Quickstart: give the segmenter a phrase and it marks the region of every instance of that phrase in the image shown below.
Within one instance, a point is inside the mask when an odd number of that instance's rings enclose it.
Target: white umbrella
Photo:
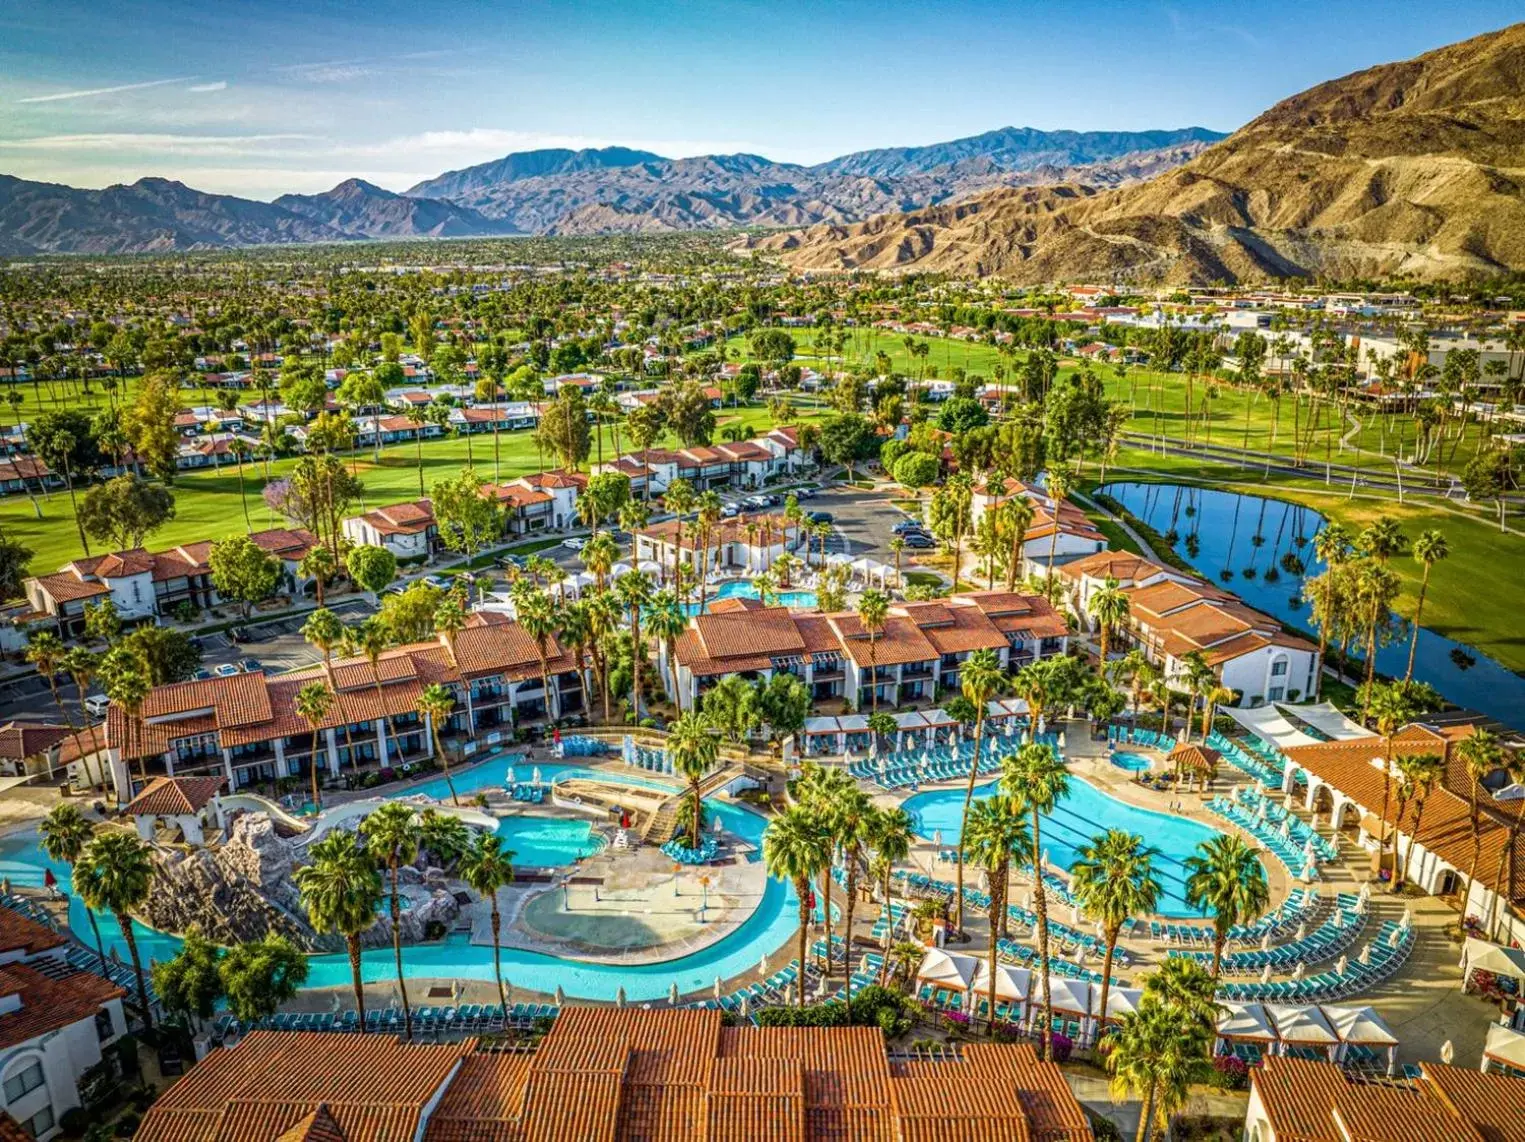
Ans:
[[[1080,922],[1080,909],[1078,905],[1072,902],[1070,912],[1072,925],[1078,925]]]
[[[621,985],[617,990],[615,1002],[617,1007],[622,1008],[626,1006],[627,1000],[625,988]]]
[[[1390,947],[1396,948],[1402,940],[1403,927],[1395,927],[1392,931],[1387,941]]]
[[[558,1007],[565,1005],[565,995],[563,987],[558,984],[554,993],[555,1002]]]
[[[1345,975],[1348,964],[1348,957],[1342,954],[1337,961],[1335,970],[1337,975],[1341,976]]]
[[[516,776],[515,767],[511,765],[507,767],[505,778],[505,785],[511,787],[516,781]]]
[[[1261,942],[1261,951],[1269,951],[1272,943],[1272,935],[1268,930],[1263,936]]]
[[[791,982],[787,984],[784,990],[784,1001],[786,1005],[793,1005],[795,997],[795,984]]]
[[[1306,966],[1305,962],[1299,961],[1294,968],[1292,975],[1292,980],[1301,980],[1305,974]]]
[[[1412,925],[1412,912],[1410,907],[1406,905],[1401,920],[1402,927],[1407,928]]]
[[[679,987],[677,981],[673,980],[670,985],[669,992],[669,1001],[671,1005],[677,1005],[679,1001]]]
[[[722,983],[720,977],[716,976],[714,980],[713,989],[714,997],[718,1000],[722,994]]]
[[[1370,940],[1363,945],[1358,958],[1359,964],[1366,965],[1370,964],[1371,948],[1372,946]]]
[[[1445,1065],[1450,1065],[1454,1057],[1454,1046],[1451,1040],[1447,1039],[1443,1044],[1440,1051],[1441,1060]]]
[[[1257,806],[1257,820],[1264,821],[1267,815],[1268,803],[1262,799]]]
[[[1307,928],[1306,923],[1300,923],[1296,931],[1295,938],[1297,941],[1301,941],[1305,939],[1307,934]]]
[[[1316,871],[1311,863],[1307,863],[1303,867],[1301,878],[1304,883],[1312,883],[1316,877]]]
[[[750,996],[744,995],[741,1001],[741,1013],[744,1019],[750,1017],[750,1005],[751,1003]]]
[[[1260,977],[1260,982],[1263,984],[1269,983],[1272,975],[1272,966],[1268,961],[1263,968]]]
[[[765,977],[768,975],[768,968],[766,955],[759,960],[757,971],[760,976]]]
[[[533,783],[537,785],[541,783],[541,769],[537,765],[533,770]]]
[[[942,831],[939,829],[934,831],[933,839],[934,845],[939,847],[943,845],[943,836]]]

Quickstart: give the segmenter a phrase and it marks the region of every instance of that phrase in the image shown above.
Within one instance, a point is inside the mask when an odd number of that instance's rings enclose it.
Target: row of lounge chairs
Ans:
[[[792,960],[788,965],[764,979],[717,998],[706,999],[693,1005],[700,1008],[725,1011],[755,1022],[755,1009],[765,1006],[779,1006],[785,1004],[788,988],[799,983],[801,975],[798,960]],[[814,969],[807,967],[804,974],[806,987],[821,977]]]
[[[1209,735],[1207,745],[1219,752],[1224,761],[1254,779],[1261,781],[1269,789],[1280,789],[1283,781],[1283,771],[1280,764],[1273,756],[1252,754],[1226,735],[1213,730]]]
[[[1295,890],[1274,910],[1260,917],[1249,925],[1234,925],[1227,934],[1227,946],[1257,944],[1268,934],[1274,938],[1294,930],[1300,925],[1313,919],[1320,911],[1321,897],[1315,889],[1301,888]],[[1178,945],[1211,948],[1215,936],[1211,925],[1191,925],[1152,921],[1148,924],[1152,940]]]
[[[1307,861],[1303,846],[1282,835],[1277,829],[1230,799],[1219,796],[1207,803],[1209,811],[1240,827],[1247,832],[1286,868],[1289,876],[1306,880],[1319,879],[1316,864]]]
[[[1242,1002],[1322,1003],[1339,1000],[1367,990],[1391,976],[1406,959],[1412,950],[1414,939],[1413,927],[1388,920],[1382,924],[1371,944],[1369,963],[1363,963],[1357,958],[1350,958],[1343,973],[1328,971],[1297,980],[1222,985],[1219,990],[1219,999]]]
[[[1277,802],[1270,799],[1250,788],[1241,788],[1236,794],[1236,800],[1244,809],[1257,817],[1261,815],[1260,805],[1265,804],[1264,816],[1269,823],[1279,829],[1283,821],[1287,820],[1291,840],[1301,850],[1311,838],[1316,853],[1321,861],[1331,861],[1337,858],[1338,852],[1332,841],[1316,832],[1313,827]]]
[[[499,1005],[467,1004],[447,1007],[423,1006],[412,1009],[411,1023],[415,1033],[443,1035],[465,1035],[499,1032],[512,1027],[529,1027],[537,1019],[557,1017],[560,1008],[552,1004],[514,1003],[506,1011]],[[254,1030],[347,1032],[360,1030],[359,1014],[354,1008],[339,1012],[282,1012],[253,1023],[241,1021],[226,1013],[214,1021],[214,1032],[223,1037],[240,1036]],[[366,1030],[402,1033],[406,1023],[400,1006],[392,1005],[380,1010],[366,1012]]]
[[[539,804],[544,801],[545,793],[545,787],[524,783],[516,783],[511,790],[511,797],[512,801]]]
[[[1225,953],[1220,966],[1223,974],[1256,974],[1268,966],[1274,971],[1289,971],[1299,964],[1316,963],[1334,958],[1355,940],[1362,928],[1362,916],[1358,908],[1358,898],[1353,894],[1340,894],[1331,915],[1317,928],[1300,939],[1268,948],[1255,948]],[[1179,951],[1170,954],[1191,958],[1200,963],[1209,964],[1212,957],[1210,951]]]

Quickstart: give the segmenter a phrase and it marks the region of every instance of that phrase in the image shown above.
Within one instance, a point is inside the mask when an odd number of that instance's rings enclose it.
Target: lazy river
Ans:
[[[1324,523],[1324,516],[1309,507],[1266,497],[1176,484],[1118,482],[1099,489],[1162,535],[1177,532],[1176,553],[1206,578],[1239,595],[1248,604],[1306,632],[1312,628],[1308,605],[1301,599],[1302,579],[1322,573],[1324,566],[1314,552],[1312,540]],[[1482,712],[1514,727],[1525,726],[1525,679],[1489,656],[1425,628],[1420,628],[1413,676],[1431,685],[1450,702]],[[1413,625],[1402,619],[1403,633],[1390,644],[1377,649],[1376,667],[1387,675],[1402,678],[1406,667]],[[1286,570],[1283,561],[1290,555],[1303,563],[1301,575]]]
[[[797,934],[798,905],[792,887],[769,877],[758,907],[740,926],[709,946],[672,960],[642,964],[600,964],[504,946],[501,953],[505,982],[549,994],[559,985],[569,997],[611,1001],[622,986],[629,1001],[664,1000],[674,980],[683,994],[711,989],[715,979],[742,975]],[[473,945],[465,934],[451,934],[442,940],[405,949],[405,965],[410,978],[493,980],[493,953],[490,945]],[[519,853],[515,863],[530,865],[525,852],[538,846],[539,856],[575,859],[580,836],[590,836],[586,823],[542,816],[522,815],[506,818],[500,829]],[[45,870],[51,868],[64,892],[70,889],[68,866],[50,861],[39,849],[35,833],[14,833],[0,841],[0,874],[16,885],[41,888]],[[453,774],[457,793],[464,799],[484,788],[503,785],[510,765],[519,781],[528,781],[533,773],[519,755],[504,755]],[[760,849],[764,817],[741,806],[709,801],[705,809],[726,831]],[[352,979],[347,958],[343,953],[311,956],[308,988],[347,987]],[[172,957],[181,945],[179,938],[133,924],[143,964]],[[368,949],[362,956],[363,980],[383,984],[396,978],[391,948]],[[131,961],[114,918],[96,914],[108,956],[115,952],[124,963]],[[69,925],[85,947],[95,948],[84,905],[71,894]],[[426,795],[449,799],[445,781],[441,777],[409,788],[394,796]],[[593,771],[574,764],[540,765],[541,780]],[[605,769],[596,775],[633,786],[677,787]]]

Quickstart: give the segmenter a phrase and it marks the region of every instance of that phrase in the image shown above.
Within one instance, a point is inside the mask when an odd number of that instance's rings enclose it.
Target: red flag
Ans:
[[[45,869],[44,880],[45,888],[52,889],[57,885],[57,880],[51,869]]]

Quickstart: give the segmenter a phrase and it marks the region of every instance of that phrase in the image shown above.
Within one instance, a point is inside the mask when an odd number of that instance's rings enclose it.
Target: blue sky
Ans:
[[[536,147],[626,144],[673,156],[745,150],[805,164],[867,147],[935,142],[1012,124],[1053,129],[1236,128],[1276,101],[1325,79],[1499,28],[1520,17],[1519,0],[1318,0],[1255,5],[1199,2],[901,2],[608,0],[581,3],[389,0],[0,0],[0,172],[94,187],[156,173],[208,190],[268,198],[287,191],[318,192],[353,174],[397,190],[441,171]]]

